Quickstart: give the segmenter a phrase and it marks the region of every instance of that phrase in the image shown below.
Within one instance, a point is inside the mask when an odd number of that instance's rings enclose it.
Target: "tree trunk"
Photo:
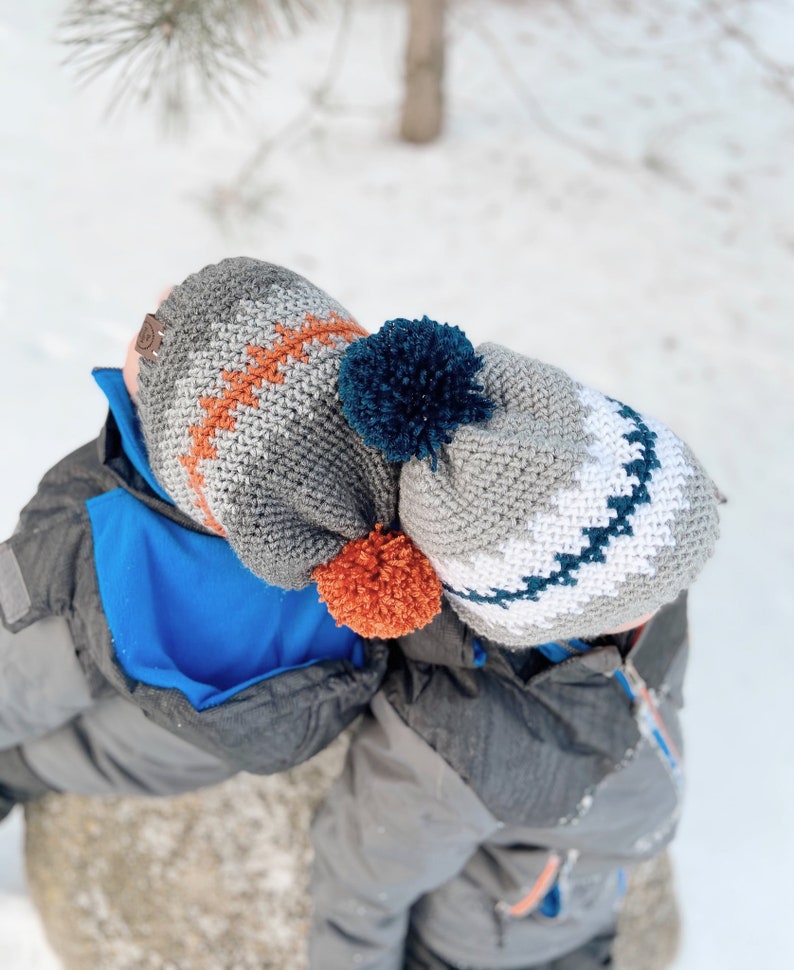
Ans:
[[[400,133],[403,140],[414,143],[427,143],[436,139],[441,131],[443,120],[444,24],[444,12],[445,0],[407,0],[409,11],[409,32],[406,53],[406,82]]]

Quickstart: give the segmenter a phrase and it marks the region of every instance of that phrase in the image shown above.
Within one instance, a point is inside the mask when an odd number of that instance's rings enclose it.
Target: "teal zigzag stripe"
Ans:
[[[619,415],[632,421],[634,429],[622,436],[630,443],[640,442],[642,449],[642,456],[622,466],[627,475],[636,477],[638,481],[627,496],[611,496],[607,501],[607,508],[615,510],[617,514],[607,526],[582,528],[582,534],[588,542],[579,554],[557,553],[555,557],[558,567],[549,577],[527,576],[521,578],[519,590],[495,590],[486,595],[471,591],[460,591],[444,584],[445,591],[463,600],[475,603],[500,605],[507,608],[511,602],[525,600],[536,601],[544,590],[556,586],[577,586],[576,571],[585,564],[605,562],[605,552],[611,540],[624,535],[633,535],[630,519],[640,505],[651,502],[647,486],[652,477],[653,470],[661,467],[653,443],[657,436],[645,424],[638,413],[628,406],[616,401],[620,406]]]

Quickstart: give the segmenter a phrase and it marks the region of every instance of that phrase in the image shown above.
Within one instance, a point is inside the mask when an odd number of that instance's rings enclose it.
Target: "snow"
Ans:
[[[451,4],[447,131],[439,144],[419,149],[395,141],[405,14],[403,2],[355,2],[346,43],[336,47],[336,9],[269,51],[266,77],[223,113],[203,108],[189,132],[168,138],[151,112],[131,111],[103,121],[109,83],[78,89],[53,38],[60,4],[0,1],[0,172],[0,315],[4,368],[0,394],[4,448],[0,526],[6,535],[41,474],[54,460],[95,434],[104,418],[101,397],[86,374],[91,366],[120,363],[126,343],[165,286],[210,261],[243,253],[284,263],[327,289],[372,330],[390,317],[426,314],[461,325],[475,341],[494,339],[545,360],[665,421],[689,442],[727,496],[720,546],[691,597],[693,651],[687,696],[688,798],[674,856],[686,928],[676,970],[793,965],[794,839],[787,815],[794,795],[794,688],[787,636],[794,625],[792,492],[794,301],[791,153],[794,136],[794,33],[786,0],[585,4],[576,0],[464,0]],[[7,970],[56,970],[23,883],[20,812],[0,827],[0,965]],[[324,103],[295,124],[328,72]],[[248,163],[264,140],[273,142],[258,165]],[[725,34],[720,11],[741,31]]]

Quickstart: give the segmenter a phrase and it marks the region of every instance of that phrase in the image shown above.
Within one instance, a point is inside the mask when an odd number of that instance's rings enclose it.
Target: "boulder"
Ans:
[[[680,919],[675,895],[673,874],[668,852],[662,854],[638,866],[632,871],[625,900],[618,921],[618,936],[614,951],[616,970],[664,970],[672,965],[678,951],[680,939]]]
[[[309,916],[308,879],[311,852],[308,831],[311,814],[341,767],[347,742],[343,737],[312,760],[282,775],[267,777],[240,775],[220,786],[169,799],[87,798],[71,795],[51,795],[27,806],[26,858],[31,895],[41,915],[49,941],[67,970],[305,970],[304,944]],[[621,920],[618,970],[664,970],[673,958],[679,934],[668,859],[664,857],[641,866],[633,875]]]
[[[26,862],[31,895],[40,913],[49,942],[68,970],[301,970],[309,915],[308,880],[311,850],[308,835],[311,814],[341,767],[347,742],[343,737],[310,761],[284,774],[264,777],[241,774],[221,785],[173,798],[89,798],[72,795],[51,795],[26,805]]]

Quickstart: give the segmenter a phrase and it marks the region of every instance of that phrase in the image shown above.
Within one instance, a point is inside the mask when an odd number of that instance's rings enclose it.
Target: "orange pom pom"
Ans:
[[[363,637],[392,638],[404,635],[426,625],[440,612],[442,589],[440,581],[427,558],[403,532],[387,531],[379,524],[367,537],[349,542],[331,562],[316,567],[313,573],[320,596],[339,625],[345,624]]]

